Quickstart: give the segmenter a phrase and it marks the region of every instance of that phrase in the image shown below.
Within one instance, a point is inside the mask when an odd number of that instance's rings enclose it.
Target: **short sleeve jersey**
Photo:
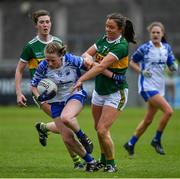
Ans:
[[[175,58],[171,49],[170,45],[167,43],[161,43],[159,48],[155,47],[151,40],[148,42],[140,46],[133,54],[131,58],[134,62],[139,64],[142,71],[143,70],[148,70],[152,73],[152,77],[144,77],[141,73],[139,76],[138,85],[139,93],[142,91],[151,91],[155,90],[160,92],[159,93],[163,96],[164,95],[165,87],[165,70],[166,66],[170,66],[174,62]]]
[[[40,61],[44,59],[45,57],[44,50],[46,45],[51,42],[57,42],[61,44],[62,44],[62,40],[54,36],[51,36],[51,39],[47,42],[43,42],[45,41],[40,40],[38,36],[36,36],[30,41],[26,44],[21,54],[20,59],[21,61],[26,62],[28,63],[28,67],[30,72],[31,79],[32,78],[35,71]]]
[[[99,39],[97,41],[95,44],[96,52],[97,50],[96,57],[96,62],[100,63],[106,55],[110,54],[114,56],[117,60],[107,69],[115,73],[120,74],[124,74],[124,76],[126,72],[128,67],[128,43],[125,38],[121,37],[113,41],[108,41],[106,34]],[[122,84],[117,86],[117,85],[114,80],[102,74],[99,74],[95,79],[95,88],[96,92],[100,95],[107,95],[116,92],[121,89],[128,88],[128,86],[127,82],[122,83]]]

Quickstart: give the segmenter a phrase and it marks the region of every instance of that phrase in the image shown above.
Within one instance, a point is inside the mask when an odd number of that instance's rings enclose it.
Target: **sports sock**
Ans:
[[[100,161],[101,163],[106,164],[106,158],[104,153],[101,153]]]
[[[113,166],[115,166],[115,160],[113,159],[109,160],[106,160],[108,166],[108,164],[109,164]]]
[[[81,137],[85,134],[84,133],[81,129],[77,132],[76,131],[76,136],[79,138],[83,138]]]
[[[92,158],[90,154],[86,153],[86,154],[83,158],[87,163],[91,163],[94,162],[94,158]]]
[[[161,140],[162,131],[156,131],[156,136],[155,134],[154,140],[159,141]]]
[[[73,156],[71,156],[72,160],[73,160],[74,164],[79,163],[81,162],[81,158],[77,155]]]
[[[135,145],[138,139],[139,138],[135,136],[131,136],[133,137],[129,140],[128,144],[131,145]]]

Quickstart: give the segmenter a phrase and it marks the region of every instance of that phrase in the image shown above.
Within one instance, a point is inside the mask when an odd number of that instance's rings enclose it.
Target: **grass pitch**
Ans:
[[[154,149],[150,145],[151,140],[154,135],[161,113],[158,113],[152,124],[138,142],[135,149],[135,155],[133,159],[129,158],[126,151],[122,147],[125,142],[130,138],[140,120],[141,120],[146,112],[144,108],[126,108],[119,117],[113,126],[111,131],[115,146],[116,156],[116,161],[118,168],[118,172],[114,173],[105,173],[101,171],[90,173],[83,171],[73,169],[73,164],[59,135],[50,134],[48,138],[48,144],[45,148],[41,146],[38,141],[38,136],[34,126],[35,122],[40,121],[48,122],[52,120],[36,107],[21,108],[13,107],[0,107],[0,177],[3,178],[141,178],[180,178],[180,110],[175,110],[175,111],[163,135],[162,140],[166,155],[162,156],[156,153]],[[97,160],[99,157],[99,148],[95,131],[93,127],[93,124],[90,107],[86,106],[79,116],[79,122],[82,128],[92,140],[94,144],[94,150],[93,155]]]

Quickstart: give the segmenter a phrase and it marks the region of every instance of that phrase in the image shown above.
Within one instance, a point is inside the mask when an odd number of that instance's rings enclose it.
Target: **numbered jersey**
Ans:
[[[55,82],[58,87],[58,91],[56,97],[51,100],[47,101],[50,103],[55,102],[59,102],[66,101],[72,94],[72,89],[76,82],[79,78],[81,74],[80,69],[80,68],[84,68],[83,65],[83,59],[82,57],[74,56],[71,54],[66,54],[63,59],[63,63],[62,66],[56,69],[52,69],[48,67],[48,64],[46,60],[43,60],[39,65],[37,69],[31,82],[31,85],[37,87],[38,84],[40,80],[44,78],[48,78]],[[78,91],[74,91],[74,93],[84,95],[82,92],[82,90]]]
[[[51,39],[49,41],[45,42],[41,40],[40,40],[38,36],[37,36],[32,39],[32,40],[28,42],[24,48],[22,53],[20,57],[20,60],[28,63],[28,67],[30,72],[31,79],[32,78],[35,71],[40,61],[44,59],[45,57],[44,50],[46,45],[49,43],[54,41],[59,43],[62,44],[62,41],[58,38],[54,36],[51,36]]]

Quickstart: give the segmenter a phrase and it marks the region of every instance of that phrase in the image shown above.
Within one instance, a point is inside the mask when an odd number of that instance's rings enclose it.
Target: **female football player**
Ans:
[[[110,133],[110,129],[120,113],[126,105],[128,96],[128,86],[126,81],[124,81],[118,85],[116,83],[113,79],[114,75],[118,74],[125,75],[128,67],[128,46],[129,42],[135,43],[134,38],[134,32],[132,22],[127,18],[118,13],[114,13],[107,16],[105,27],[106,34],[99,38],[94,45],[93,45],[84,53],[96,57],[96,60],[99,64],[90,69],[89,71],[80,77],[76,84],[75,89],[80,88],[83,82],[96,76],[95,81],[95,89],[93,93],[92,100],[92,112],[99,141],[101,152],[101,157],[99,162],[97,166],[99,169],[103,167],[105,172],[116,172],[114,145]],[[112,78],[109,78],[101,73],[107,68],[113,73]]]
[[[26,44],[23,50],[16,68],[15,78],[16,90],[17,100],[17,104],[21,107],[26,106],[27,100],[25,96],[22,92],[21,85],[23,74],[27,66],[29,66],[28,67],[30,74],[31,79],[37,67],[39,62],[45,57],[44,50],[45,47],[48,43],[53,42],[57,42],[62,43],[62,41],[57,37],[50,34],[52,24],[52,20],[49,12],[45,10],[41,9],[34,12],[33,11],[32,17],[35,27],[37,31],[37,36],[36,36]],[[47,142],[47,130],[50,130],[55,133],[59,133],[56,127],[54,127],[54,123],[50,123],[46,126],[42,123],[36,123],[36,128],[38,131],[39,136],[39,140],[42,146],[46,146]],[[66,146],[74,163],[74,168],[82,168],[83,166],[82,164],[79,156],[73,152],[72,152],[70,147],[65,143]],[[49,114],[49,106],[47,103],[43,103],[40,107],[45,113]]]
[[[45,51],[45,59],[39,65],[32,79],[31,83],[32,87],[32,91],[35,96],[40,103],[47,102],[50,106],[50,114],[52,117],[59,132],[62,136],[63,140],[70,146],[72,150],[84,159],[87,163],[86,170],[87,171],[91,172],[95,170],[96,162],[89,153],[91,153],[93,149],[93,144],[87,136],[81,129],[77,121],[76,116],[80,113],[83,108],[87,95],[86,91],[82,87],[81,90],[72,92],[72,88],[80,76],[80,68],[85,69],[87,61],[92,62],[92,57],[87,55],[83,57],[74,56],[65,52],[65,47],[59,43],[55,42],[51,42],[46,46]],[[39,82],[44,78],[48,78],[52,80],[58,86],[58,90],[57,94],[47,93],[46,91],[40,95],[37,88]],[[73,131],[76,135],[79,140],[80,141],[76,140],[74,135],[68,131]]]
[[[167,65],[170,71],[176,71],[178,67],[174,64],[175,59],[170,46],[166,41],[165,30],[163,24],[160,22],[153,22],[148,26],[148,30],[150,35],[150,41],[142,45],[137,49],[132,56],[132,61],[131,59],[130,65],[139,75],[139,81],[138,83],[139,93],[143,99],[147,102],[147,112],[143,120],[139,124],[130,140],[124,145],[125,148],[131,156],[134,154],[134,148],[136,143],[140,137],[146,130],[153,120],[155,115],[160,109],[163,113],[157,128],[156,134],[155,135],[151,142],[151,144],[155,149],[158,154],[164,155],[165,153],[163,148],[161,144],[161,137],[164,130],[173,112],[171,107],[163,96],[164,96],[165,86],[165,81],[164,72]]]

